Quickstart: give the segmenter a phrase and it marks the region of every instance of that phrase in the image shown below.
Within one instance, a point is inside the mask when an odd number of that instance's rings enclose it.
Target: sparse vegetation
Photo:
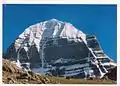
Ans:
[[[8,84],[114,84],[116,83],[112,80],[106,79],[108,80],[102,79],[97,79],[97,78],[92,80],[78,79],[73,79],[71,78],[67,79],[62,77],[58,77],[41,75],[36,74],[30,71],[24,71],[19,68],[14,64],[10,61],[8,60],[3,59],[3,83]]]

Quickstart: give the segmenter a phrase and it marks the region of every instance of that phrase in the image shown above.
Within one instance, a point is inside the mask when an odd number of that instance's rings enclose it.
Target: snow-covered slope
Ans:
[[[64,38],[68,38],[68,39],[70,38],[83,37],[84,40],[85,38],[85,34],[82,32],[78,30],[73,26],[72,25],[72,24],[59,21],[55,19],[52,19],[50,20],[36,24],[31,26],[26,29],[25,30],[22,34],[20,34],[18,39],[15,42],[15,47],[16,51],[22,46],[24,45],[24,49],[27,51],[28,49],[27,44],[30,45],[30,46],[35,44],[36,47],[39,52],[40,46],[39,48],[40,41],[45,39],[48,38],[55,38],[59,37]]]
[[[5,54],[8,59],[11,59],[17,62],[15,63],[20,67],[31,70],[37,73],[44,74],[50,74],[55,76],[72,77],[79,78],[94,77],[98,77],[96,76],[102,77],[107,73],[109,69],[115,67],[116,65],[103,51],[99,44],[99,43],[94,35],[87,35],[81,31],[75,28],[72,24],[65,22],[60,21],[55,19],[53,19],[46,21],[42,22],[32,25],[29,27],[21,34],[19,36],[11,45],[7,50],[6,54]]]

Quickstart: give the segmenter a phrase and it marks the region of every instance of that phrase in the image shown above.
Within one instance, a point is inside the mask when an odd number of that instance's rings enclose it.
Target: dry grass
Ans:
[[[78,79],[67,79],[59,77],[46,77],[53,80],[57,80],[56,81],[62,84],[115,84],[115,82],[111,80],[97,79],[92,80]]]

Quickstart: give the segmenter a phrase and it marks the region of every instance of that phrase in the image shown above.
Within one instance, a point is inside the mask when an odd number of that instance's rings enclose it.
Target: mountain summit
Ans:
[[[86,34],[81,31],[80,30],[75,28],[72,24],[65,22],[60,21],[56,19],[53,19],[46,21],[35,24],[30,26],[22,33],[19,36],[11,45],[7,50],[5,54],[5,57],[9,57],[6,59],[11,59],[11,60],[16,62],[16,63],[20,68],[30,70],[36,73],[42,74],[46,74],[56,76],[63,77],[82,78],[97,77],[102,78],[105,74],[109,72],[109,70],[115,67],[116,67],[116,63],[104,53],[95,35]]]

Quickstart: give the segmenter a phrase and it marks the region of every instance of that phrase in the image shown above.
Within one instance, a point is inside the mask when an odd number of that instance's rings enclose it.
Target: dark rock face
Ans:
[[[60,58],[69,59],[78,59],[79,60],[81,58],[87,57],[88,53],[88,50],[84,43],[80,42],[77,43],[73,41],[74,42],[70,42],[66,39],[68,38],[64,39],[60,39],[56,41],[58,41],[58,45],[51,44],[47,45],[46,44],[45,53],[45,58],[47,62],[52,61],[50,60],[54,60],[54,61]]]
[[[9,47],[5,53],[4,57],[8,59],[10,59],[14,61],[16,61],[17,60],[16,56],[17,58],[17,53],[15,47],[14,48],[14,43],[12,43],[10,47]],[[9,57],[8,58],[8,56],[9,56]]]
[[[31,59],[27,61],[30,62],[31,65],[29,66],[32,68],[35,66],[37,66],[35,65],[41,63],[41,61],[39,53],[37,50],[38,49],[34,46],[36,45],[33,46],[29,49],[28,54],[30,58]]]
[[[109,72],[102,78],[107,77],[112,80],[117,81],[117,67],[113,67],[115,68],[109,70]]]
[[[26,49],[22,48],[19,53],[19,59],[20,57],[19,61],[22,63],[30,62],[31,63],[31,67],[40,62],[41,62],[39,53],[34,45],[32,46],[31,47],[28,52],[25,51],[25,50]],[[16,52],[14,44],[12,44],[7,50],[7,52],[6,52],[4,57],[8,57],[6,59],[12,60],[13,61],[17,61],[17,59],[18,53]],[[29,55],[29,58],[31,59],[28,59],[28,57]],[[27,53],[29,54],[28,55],[28,56],[27,56]]]

